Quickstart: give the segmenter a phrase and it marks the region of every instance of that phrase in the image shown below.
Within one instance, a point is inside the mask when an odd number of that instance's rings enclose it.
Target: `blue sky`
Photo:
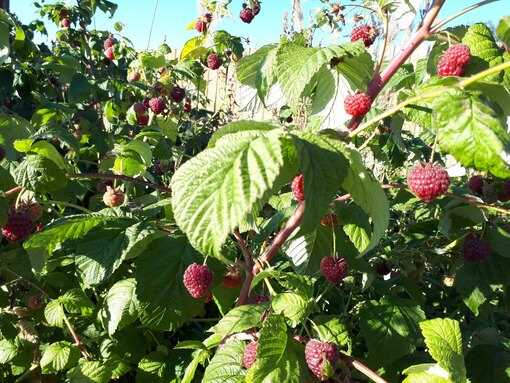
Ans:
[[[244,24],[237,18],[243,0],[233,0],[231,6],[233,17],[225,19],[218,27],[226,30],[235,35],[249,37],[253,47],[258,47],[267,43],[276,41],[280,36],[283,14],[290,9],[291,0],[265,0],[262,4],[262,11],[251,24]],[[188,39],[196,35],[196,31],[185,31],[186,24],[193,20],[197,17],[196,0],[160,0],[151,41],[151,47],[155,47],[166,38],[168,44],[173,47],[180,47]],[[114,0],[119,6],[118,10],[112,20],[100,13],[96,18],[96,25],[98,29],[112,29],[113,23],[118,21],[125,24],[124,35],[133,41],[136,48],[142,49],[147,46],[150,26],[156,0]],[[501,0],[495,3],[489,4],[454,21],[451,25],[481,21],[490,21],[496,24],[501,16],[510,15],[509,0]],[[28,23],[37,17],[36,9],[32,4],[32,0],[13,0],[11,4],[12,11],[16,13],[22,21]],[[441,16],[449,15],[471,4],[477,3],[477,0],[447,0]],[[307,17],[321,4],[319,0],[304,0],[305,13]],[[50,36],[56,28],[50,27]]]

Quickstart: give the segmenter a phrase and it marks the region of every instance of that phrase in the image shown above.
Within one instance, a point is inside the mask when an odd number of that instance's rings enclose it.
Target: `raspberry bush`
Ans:
[[[491,6],[488,0],[458,11],[451,17],[440,12],[446,0],[435,0],[418,10],[408,1],[317,1],[321,6],[304,28],[287,20],[281,40],[246,54],[246,37],[272,9],[268,1],[201,1],[201,11],[187,27],[194,35],[182,48],[163,44],[154,50],[136,51],[117,22],[106,32],[91,28],[96,11],[114,15],[118,5],[108,0],[79,0],[75,2],[37,1],[41,19],[28,25],[0,8],[0,382],[138,383],[305,382],[501,383],[510,381],[509,269],[510,217],[510,16],[502,19],[495,30],[482,23],[455,27],[448,26],[458,15]],[[233,73],[252,101],[243,111],[235,100],[208,100],[206,79],[213,75],[223,80]],[[59,28],[52,46],[35,43],[34,35],[45,31],[45,22]],[[222,18],[230,16],[246,34],[240,38],[217,28]],[[413,13],[415,18],[410,36],[395,36],[394,26]],[[253,120],[257,106],[271,112],[267,121]],[[327,33],[337,40],[331,46],[317,45]],[[299,19],[299,2],[294,2],[294,21]]]

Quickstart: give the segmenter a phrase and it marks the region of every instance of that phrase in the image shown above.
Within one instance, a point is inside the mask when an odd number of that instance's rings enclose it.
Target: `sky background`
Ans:
[[[235,35],[249,37],[252,47],[259,47],[267,43],[277,41],[281,33],[281,27],[284,14],[290,10],[291,0],[263,0],[262,5],[262,11],[250,25],[240,22],[238,16],[243,0],[233,0],[231,6],[232,17],[225,18],[216,28],[224,29]],[[159,0],[158,9],[151,40],[151,48],[157,47],[165,38],[170,47],[177,48],[182,46],[185,41],[198,34],[194,31],[186,31],[186,25],[197,17],[197,8],[195,0]],[[97,29],[113,30],[113,24],[118,21],[124,24],[125,28],[122,33],[131,40],[136,48],[144,50],[147,46],[150,27],[154,11],[156,0],[112,0],[119,5],[117,12],[112,19],[101,13],[97,14],[95,21]],[[510,14],[510,0],[501,0],[473,11],[454,21],[450,25],[467,24],[479,21],[497,23],[500,17]],[[38,17],[37,10],[33,5],[32,0],[11,0],[11,11],[17,14],[24,23],[28,23]],[[452,14],[469,5],[477,3],[477,0],[447,0],[441,14],[443,17]],[[319,0],[303,0],[305,23],[321,4]],[[51,38],[57,28],[47,23],[48,30]],[[68,0],[67,3],[72,4],[73,0]]]

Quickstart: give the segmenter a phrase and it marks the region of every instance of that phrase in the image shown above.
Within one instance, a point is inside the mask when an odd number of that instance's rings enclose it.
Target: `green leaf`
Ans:
[[[75,288],[67,291],[57,299],[62,304],[66,311],[73,314],[78,314],[82,316],[90,316],[94,312],[95,306],[84,292],[84,291],[79,288]]]
[[[320,340],[324,342],[331,342],[336,344],[343,349],[346,349],[349,354],[352,347],[352,341],[349,335],[346,325],[341,321],[339,317],[333,316],[320,316],[315,318],[314,319],[314,328],[317,333]]]
[[[0,21],[0,65],[5,63],[9,57],[10,51],[10,26],[2,21]]]
[[[203,46],[205,38],[201,36],[197,36],[199,37],[194,37],[188,40],[184,45],[181,51],[180,58],[181,61],[198,58],[203,54],[207,53],[207,49]]]
[[[495,227],[491,227],[486,230],[485,238],[490,244],[494,252],[503,257],[510,257],[508,250],[510,247],[510,231],[508,228],[501,226],[497,226]]]
[[[3,141],[2,145],[5,150],[7,159],[12,160],[16,159],[20,156],[13,147],[14,142],[19,139],[24,139],[30,136],[32,132],[29,122],[20,116],[0,115],[0,141]]]
[[[468,375],[472,382],[508,383],[510,379],[510,372],[509,368],[510,364],[510,353],[501,346],[482,344],[472,348],[467,355],[465,361]]]
[[[56,327],[63,327],[65,315],[63,307],[59,300],[51,300],[46,306],[44,312],[45,319],[49,326]]]
[[[1,341],[0,339],[0,364],[5,364],[10,362],[15,358],[19,351],[17,345],[13,342],[10,341],[6,339],[2,339]]]
[[[156,51],[152,52],[145,51],[138,54],[138,59],[142,65],[145,70],[157,69],[165,66],[166,62],[164,54]]]
[[[500,39],[508,46],[510,46],[510,16],[506,16],[501,19],[496,30],[496,33],[499,39]]]
[[[208,358],[209,352],[205,350],[200,350],[193,353],[194,357],[193,358],[186,368],[181,383],[192,383],[197,369],[199,364],[204,364]]]
[[[94,89],[87,79],[84,75],[80,73],[76,73],[73,77],[70,84],[69,89],[69,102],[73,103],[77,103],[84,102],[89,99],[93,95]]]
[[[47,374],[56,373],[66,370],[76,365],[80,357],[80,352],[77,347],[66,341],[62,341],[53,343],[45,349],[42,355],[40,363],[43,373]]]
[[[466,382],[466,371],[464,361],[462,346],[462,337],[460,329],[459,322],[448,318],[444,319],[439,318],[431,320],[420,322],[420,327],[430,354],[438,363],[442,368],[449,372],[453,383],[461,383]]]
[[[16,173],[15,180],[17,184],[29,190],[36,192],[50,192],[64,188],[67,183],[67,180],[63,171],[52,161],[44,157],[37,155],[27,155],[18,167]]]
[[[141,359],[138,365],[136,379],[136,383],[149,383],[172,382],[174,381],[175,373],[173,366],[169,363],[169,356],[164,353],[159,351],[155,351]]]
[[[213,148],[205,150],[181,166],[173,176],[171,186],[173,192],[172,205],[176,222],[195,248],[203,253],[221,258],[221,248],[230,233],[244,221],[250,212],[269,197],[271,192],[288,179],[282,176],[285,167],[284,146],[280,131],[274,131],[255,137],[250,134],[247,138],[243,132],[224,136]]]
[[[170,331],[178,327],[183,323],[202,312],[203,302],[194,299],[189,295],[182,282],[182,276],[186,267],[193,262],[196,254],[184,237],[171,238],[167,236],[155,240],[147,248],[143,255],[135,260],[136,269],[135,276],[137,285],[136,292],[139,303],[139,317],[143,325],[154,329]]]
[[[116,331],[133,322],[137,319],[138,305],[137,297],[135,293],[136,289],[136,280],[133,278],[128,278],[117,282],[110,288],[105,299],[104,315],[107,325],[107,329],[109,336],[113,335]]]
[[[112,370],[110,364],[99,361],[90,361],[81,359],[79,362],[78,366],[68,371],[67,376],[70,383],[107,383],[110,381],[112,374]]]
[[[262,316],[267,309],[267,305],[242,305],[234,308],[227,313],[216,325],[209,329],[209,332],[213,332],[222,339],[228,335],[244,331],[251,328],[260,326],[261,322]]]
[[[291,327],[295,327],[302,323],[310,313],[313,306],[313,300],[303,295],[291,292],[283,292],[274,296],[271,303],[274,311],[279,314],[283,314],[288,321]]]
[[[228,124],[215,131],[211,137],[208,144],[208,148],[213,148],[220,139],[227,135],[232,134],[244,132],[244,136],[253,135],[254,138],[258,136],[262,133],[272,131],[278,128],[270,123],[254,121],[242,120],[238,120],[240,121],[235,121]]]
[[[454,156],[463,166],[489,172],[498,177],[506,178],[510,177],[510,137],[506,130],[506,124],[494,111],[477,97],[461,91],[450,91],[443,94],[434,101],[434,120],[437,130],[439,146],[445,152]]]
[[[242,368],[242,361],[244,350],[244,342],[236,340],[232,340],[226,342],[216,353],[210,362],[205,371],[202,383],[240,383],[244,382],[244,377],[246,373],[246,370]]]

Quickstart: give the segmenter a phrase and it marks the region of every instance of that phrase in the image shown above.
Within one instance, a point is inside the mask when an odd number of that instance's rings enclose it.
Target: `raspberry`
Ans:
[[[133,105],[133,109],[137,116],[145,114],[147,111],[147,109],[144,103],[138,102]]]
[[[371,26],[367,25],[361,25],[352,29],[351,36],[351,43],[359,40],[363,40],[365,46],[370,47],[374,42],[378,34],[376,29]]]
[[[470,50],[466,45],[460,44],[456,44],[448,48],[441,57],[438,63],[437,70],[437,74],[442,77],[449,76],[462,76],[464,73],[465,66],[469,63],[471,55]]]
[[[211,285],[213,279],[213,275],[207,265],[202,265],[194,263],[189,265],[185,271],[183,277],[184,286],[185,286],[191,296],[196,299],[207,297],[210,294],[209,289]]]
[[[236,264],[230,266],[228,270],[223,279],[223,286],[226,288],[235,288],[239,287],[242,283],[242,275],[241,264],[236,263]]]
[[[141,76],[141,74],[139,72],[135,71],[136,72],[131,72],[129,73],[127,78],[128,82],[136,82],[140,80]]]
[[[478,175],[475,175],[470,178],[468,182],[468,186],[471,191],[475,194],[478,195],[482,195],[483,191],[484,180],[482,176]]]
[[[347,96],[344,101],[344,107],[346,112],[350,115],[356,117],[364,116],[371,109],[372,101],[370,97],[364,93],[358,93],[356,94]]]
[[[211,23],[213,18],[213,17],[212,13],[206,13],[203,17],[207,23]]]
[[[111,61],[115,60],[115,56],[114,47],[109,47],[111,48],[107,48],[104,52],[105,57],[109,60]]]
[[[502,202],[506,202],[510,200],[510,181],[507,181],[500,185],[500,189],[497,195],[498,200]]]
[[[249,298],[248,303],[253,304],[260,304],[265,303],[270,301],[270,297],[265,295],[256,295],[254,296]]]
[[[34,295],[35,296],[30,296],[27,303],[27,308],[32,311],[35,311],[41,309],[43,306],[43,302],[40,296]]]
[[[23,240],[29,236],[32,232],[34,228],[33,222],[30,216],[27,212],[23,211],[15,211],[8,215],[7,223],[2,229],[2,235],[8,240],[12,242],[17,242]]]
[[[294,199],[299,202],[301,202],[305,200],[304,187],[304,177],[301,173],[293,179],[291,186],[292,191]]]
[[[336,215],[332,213],[329,213],[322,217],[320,221],[320,224],[327,227],[333,227],[338,224],[338,220]]]
[[[184,99],[186,94],[184,89],[179,87],[180,86],[174,86],[171,91],[170,97],[174,102],[179,103]]]
[[[384,276],[388,274],[392,271],[392,269],[390,265],[387,261],[383,260],[376,264],[375,269],[378,275],[383,276]]]
[[[6,154],[5,150],[1,145],[0,148],[0,161],[1,161],[5,158]]]
[[[30,217],[33,223],[34,223],[40,220],[43,214],[43,209],[41,205],[35,202],[24,202],[18,207],[17,211],[22,211],[28,214]]]
[[[244,368],[248,369],[255,363],[257,354],[258,342],[254,341],[251,341],[245,348],[242,361],[242,364]]]
[[[125,196],[123,192],[117,189],[113,189],[112,187],[108,186],[107,185],[106,190],[106,191],[103,196],[103,201],[105,205],[112,208],[115,207],[119,206],[123,204],[125,199]]]
[[[66,29],[70,27],[71,23],[70,19],[68,18],[63,18],[60,22],[60,24],[62,28],[66,28]]]
[[[212,70],[216,70],[221,66],[222,62],[222,61],[218,55],[214,53],[211,53],[207,58],[207,67]]]
[[[417,164],[411,169],[407,177],[407,182],[410,189],[418,198],[425,202],[429,202],[446,193],[449,187],[450,182],[448,174],[440,165],[427,163],[428,164]]]
[[[198,19],[195,24],[195,28],[199,33],[203,33],[207,31],[207,23],[205,20],[199,19]]]
[[[242,9],[240,13],[240,19],[245,23],[251,23],[255,16],[252,9],[248,7],[246,7]]]
[[[314,339],[310,339],[305,346],[305,361],[315,377],[321,381],[326,381],[329,377],[324,370],[324,362],[328,360],[330,364],[334,365],[338,356],[338,352],[336,347],[333,343],[323,342]]]
[[[183,111],[186,113],[190,113],[192,109],[191,99],[187,97],[185,100],[183,108]]]
[[[149,105],[152,111],[156,114],[160,114],[164,111],[166,107],[166,103],[164,99],[160,97],[156,97],[158,98],[153,98],[149,101]]]
[[[254,16],[257,16],[260,12],[261,8],[260,3],[256,2],[253,6],[253,7],[252,11]]]
[[[320,270],[323,275],[329,282],[333,284],[337,284],[343,280],[347,276],[348,266],[347,262],[344,258],[340,258],[332,256],[328,256],[321,259],[320,265]]]
[[[114,46],[116,42],[116,40],[111,36],[105,40],[103,45],[105,50]]]
[[[466,261],[471,262],[480,262],[485,260],[491,255],[492,251],[490,244],[486,241],[482,239],[477,235],[471,232],[465,239],[463,245],[463,256]]]
[[[138,124],[143,126],[147,126],[149,122],[149,116],[145,114],[141,115],[139,115],[137,116],[137,120]]]

